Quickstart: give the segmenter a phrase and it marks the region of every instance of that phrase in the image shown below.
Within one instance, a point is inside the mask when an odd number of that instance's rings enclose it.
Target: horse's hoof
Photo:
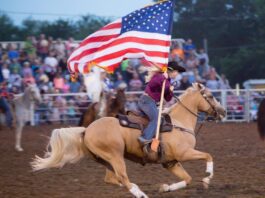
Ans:
[[[204,179],[203,177],[203,181],[202,179],[204,189],[208,189],[209,187],[210,182],[210,178],[209,177],[205,177]]]
[[[169,190],[169,185],[166,184],[162,184],[159,189],[159,193],[168,192]]]
[[[23,152],[24,151],[22,147],[17,146],[16,145],[15,150],[19,152]]]

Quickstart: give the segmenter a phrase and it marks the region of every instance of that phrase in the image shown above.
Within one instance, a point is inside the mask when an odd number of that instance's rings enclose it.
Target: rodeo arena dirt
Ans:
[[[126,160],[128,175],[132,182],[137,183],[142,190],[150,197],[161,197],[165,198],[182,197],[211,197],[252,198],[265,197],[265,189],[264,185],[265,171],[265,152],[264,143],[260,139],[257,132],[256,123],[208,123],[203,126],[200,133],[197,138],[197,149],[211,153],[214,159],[214,177],[208,190],[204,190],[201,180],[204,176],[205,167],[205,163],[201,161],[191,162],[187,162],[182,164],[191,175],[193,177],[193,181],[189,187],[185,189],[173,192],[163,193],[158,192],[160,184],[176,182],[177,179],[160,165],[149,165],[143,166]],[[51,169],[46,171],[32,172],[31,168],[29,163],[36,154],[42,156],[48,141],[51,131],[55,128],[66,127],[61,125],[41,125],[36,127],[26,126],[24,129],[23,139],[25,152],[21,153],[14,151],[14,132],[5,129],[0,131],[0,137],[1,141],[0,148],[1,159],[0,164],[0,197],[6,198],[53,197],[87,197],[131,197],[131,194],[124,188],[104,183],[105,168],[92,160],[87,158],[83,159],[79,163],[67,165],[61,169]]]

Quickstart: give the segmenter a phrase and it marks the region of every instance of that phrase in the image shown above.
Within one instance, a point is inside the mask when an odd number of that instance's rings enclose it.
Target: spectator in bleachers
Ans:
[[[100,78],[103,83],[102,82],[103,90],[104,91],[109,92],[113,90],[114,88],[113,83],[108,76],[107,72],[103,70],[100,72]]]
[[[133,77],[129,82],[129,90],[132,91],[141,91],[143,88],[143,84],[139,77],[138,73],[136,72],[133,73]]]
[[[186,67],[187,71],[191,71],[195,69],[197,69],[197,68],[199,64],[199,62],[196,56],[195,56],[192,52],[186,60]]]
[[[124,81],[128,84],[129,84],[129,82],[132,77],[132,75],[134,71],[132,67],[131,67],[129,63],[129,59],[124,60],[121,64],[120,69],[121,74],[123,77]]]
[[[114,89],[118,88],[120,84],[125,83],[126,85],[126,83],[123,79],[122,75],[118,72],[117,75],[117,79],[114,83]]]
[[[28,62],[31,60],[29,60],[27,55],[25,51],[23,50],[21,51],[20,52],[19,61],[22,66],[24,63],[24,62]]]
[[[4,81],[8,81],[10,77],[10,73],[9,66],[7,63],[4,63],[2,66],[2,74]]]
[[[30,62],[24,62],[22,70],[22,74],[23,78],[25,76],[32,76],[33,74],[32,70],[30,66]]]
[[[19,57],[19,53],[15,46],[13,44],[9,44],[8,47],[8,58],[11,60],[15,58],[18,58]]]
[[[16,73],[20,74],[22,69],[22,67],[17,58],[14,58],[11,62],[9,67],[11,72],[12,73],[16,72]]]
[[[188,38],[184,45],[183,49],[184,49],[185,56],[186,58],[190,56],[192,54],[193,54],[196,48],[194,44],[193,43],[192,39],[189,38],[189,40]]]
[[[191,84],[189,81],[189,78],[187,74],[185,73],[182,74],[182,79],[180,81],[180,86],[177,88],[180,90],[185,90],[192,85]]]
[[[204,49],[201,48],[199,51],[198,55],[197,53],[198,63],[198,71],[200,76],[204,78],[206,77],[209,72],[209,60],[208,56],[205,52]]]
[[[216,90],[220,89],[220,84],[216,77],[216,75],[210,75],[208,80],[206,82],[206,87],[207,87],[212,90]]]
[[[48,54],[48,56],[44,59],[44,63],[45,65],[50,67],[52,70],[52,71],[56,71],[57,69],[58,63],[58,59],[57,61],[56,55],[54,51],[50,51]]]
[[[4,80],[3,74],[2,71],[2,65],[0,63],[0,82],[1,84]]]
[[[61,59],[60,60],[58,64],[58,71],[64,73],[62,74],[67,74],[68,70],[67,65],[67,59],[68,58],[64,57]]]
[[[54,88],[59,90],[62,91],[64,87],[64,82],[65,82],[62,76],[59,72],[57,72],[55,78],[53,80]]]
[[[230,85],[228,80],[224,74],[221,74],[220,85],[220,89],[231,89]]]
[[[3,111],[4,115],[5,113],[6,125],[11,128],[12,127],[13,115],[12,117],[11,109],[8,103],[8,100],[12,98],[13,97],[12,93],[11,95],[7,89],[6,83],[4,82],[0,82],[0,106]]]
[[[48,51],[50,52],[51,51],[55,51],[55,45],[54,40],[52,36],[49,36],[47,42],[48,40]]]
[[[36,79],[36,76],[38,72],[38,71],[41,67],[41,65],[40,58],[35,58],[32,62],[31,68],[33,73],[33,75]]]
[[[11,87],[18,87],[16,88],[20,91],[22,87],[22,78],[20,74],[19,75],[18,70],[14,70],[10,75],[9,79],[8,83],[9,82]]]
[[[32,73],[26,73],[25,76],[24,76],[22,81],[24,82],[22,83],[26,83],[35,84],[35,79],[32,75]]]
[[[178,42],[177,41],[171,49],[171,60],[174,61],[179,62],[181,60],[183,61],[185,58],[184,51],[180,46]]]
[[[45,34],[41,34],[37,43],[37,52],[39,56],[40,56],[43,61],[48,54],[49,48],[49,43],[47,39],[46,38]]]
[[[209,59],[208,55],[203,48],[200,48],[198,53],[197,54],[196,53],[198,60],[203,62],[207,65],[209,65]]]
[[[81,86],[80,82],[76,80],[75,81],[71,81],[69,84],[70,86],[70,90],[68,90],[72,93],[76,93],[80,92]]]
[[[66,53],[65,55],[65,46],[60,38],[58,38],[54,46],[54,49],[57,56],[57,59],[60,60],[64,57],[65,57]]]
[[[36,57],[36,45],[35,47],[36,43],[35,38],[36,37],[28,36],[26,42],[25,40],[24,49],[27,54],[28,54],[29,58],[30,61],[34,60]]]
[[[67,79],[65,78],[63,78],[64,82],[62,90],[63,93],[69,93],[70,87],[70,85]]]
[[[72,100],[69,100],[67,107],[67,114],[68,118],[72,120],[73,119],[74,119],[77,113],[77,111],[74,100],[70,99]]]
[[[70,55],[75,48],[78,47],[78,43],[75,43],[73,38],[71,36],[66,43],[65,45],[66,49],[66,53],[67,57],[70,56]]]

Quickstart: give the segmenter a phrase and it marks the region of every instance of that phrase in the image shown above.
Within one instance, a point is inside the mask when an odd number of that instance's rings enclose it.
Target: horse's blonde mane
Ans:
[[[162,113],[166,113],[167,114],[171,113],[174,108],[175,110],[175,107],[180,103],[177,102],[176,101],[173,105],[168,108],[164,109]],[[183,98],[185,96],[192,90],[194,90],[194,88],[192,87],[190,87],[183,92],[185,93],[182,93],[179,97],[179,99]]]
[[[162,113],[167,113],[167,114],[171,113],[174,108],[175,110],[175,108],[178,104],[178,102],[175,102],[174,104],[169,107],[165,109],[164,109]],[[179,97],[179,99],[183,98],[186,94],[187,96],[187,92],[188,93],[190,89],[193,89],[190,87],[183,92],[185,93],[182,93]]]

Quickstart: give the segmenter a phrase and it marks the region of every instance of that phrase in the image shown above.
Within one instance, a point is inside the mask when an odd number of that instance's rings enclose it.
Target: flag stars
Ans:
[[[172,7],[171,3],[163,2],[155,5],[140,9],[135,12],[133,12],[124,17],[122,23],[123,28],[122,29],[122,33],[126,31],[155,32],[165,34],[167,34],[168,30],[169,20],[170,14],[170,10],[168,10],[168,7]]]

